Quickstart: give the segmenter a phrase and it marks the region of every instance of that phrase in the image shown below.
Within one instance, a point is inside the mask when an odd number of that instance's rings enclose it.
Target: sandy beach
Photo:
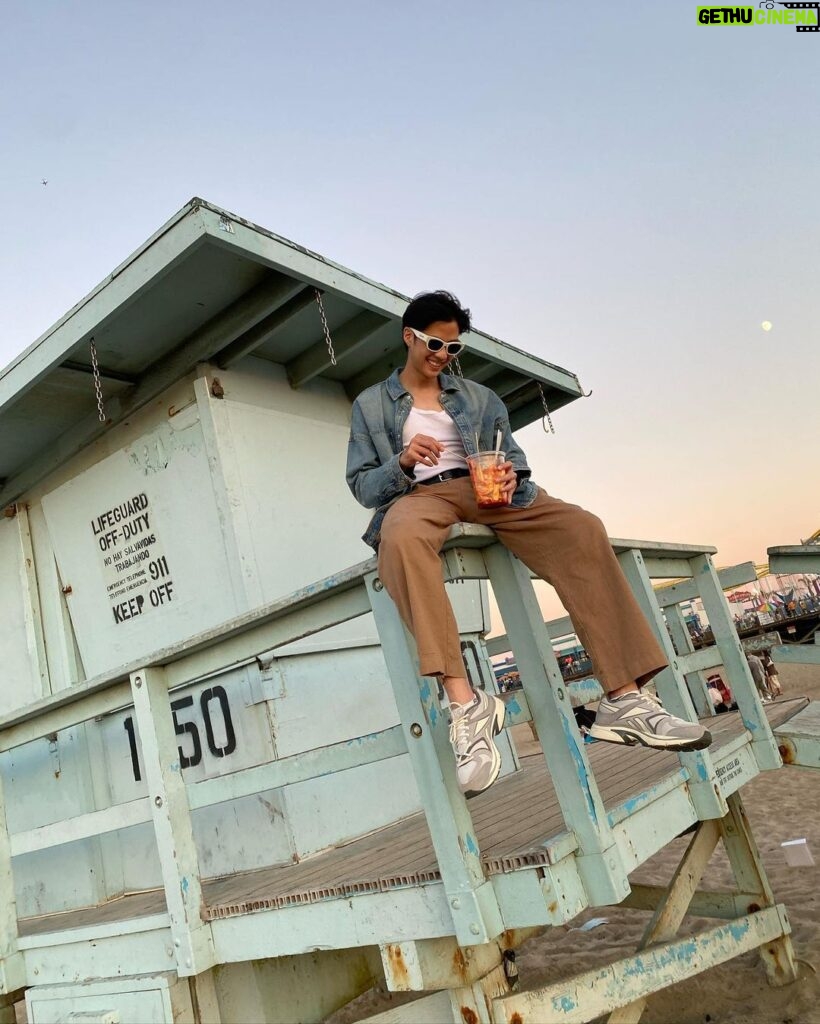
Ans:
[[[790,767],[762,774],[742,790],[742,797],[777,901],[785,904],[790,916],[795,954],[800,961],[798,982],[783,988],[771,988],[756,950],[651,997],[641,1020],[650,1024],[820,1024],[820,817],[820,772]],[[563,928],[550,930],[524,944],[518,956],[522,988],[536,987],[634,953],[650,915],[645,912],[620,908],[597,908],[587,911]],[[639,868],[631,878],[637,883],[666,884],[686,849],[688,838],[677,840]],[[820,667],[784,666],[780,675],[785,697],[803,694],[814,700],[820,699]],[[333,1024],[347,1024],[406,1001],[406,997],[370,992],[332,1017]],[[733,883],[726,856],[720,843],[710,862],[702,888],[719,889]],[[817,864],[798,868],[788,866],[780,845],[783,841],[805,837]],[[687,917],[680,934],[695,932],[716,922]],[[578,930],[587,920],[608,917],[609,922],[584,932]]]

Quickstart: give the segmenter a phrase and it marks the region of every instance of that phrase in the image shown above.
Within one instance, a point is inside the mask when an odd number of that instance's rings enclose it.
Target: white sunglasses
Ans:
[[[466,345],[463,341],[446,342],[441,339],[424,333],[409,326],[409,329],[417,339],[423,341],[429,351],[435,353],[445,350],[448,356],[455,356],[459,355]]]

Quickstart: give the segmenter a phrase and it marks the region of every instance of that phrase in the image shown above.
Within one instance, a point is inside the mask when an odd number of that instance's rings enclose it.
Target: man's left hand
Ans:
[[[499,476],[502,480],[502,489],[508,504],[511,502],[513,494],[518,485],[516,473],[511,462],[507,461],[498,467]]]

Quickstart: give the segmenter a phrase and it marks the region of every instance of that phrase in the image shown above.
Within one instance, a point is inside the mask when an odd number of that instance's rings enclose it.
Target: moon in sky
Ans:
[[[761,323],[762,329],[767,332],[771,330],[773,326],[771,322],[766,320]]]

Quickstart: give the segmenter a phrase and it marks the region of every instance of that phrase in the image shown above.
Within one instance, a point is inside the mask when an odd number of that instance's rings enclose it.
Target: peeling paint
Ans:
[[[479,849],[474,836],[468,832],[465,836],[465,846],[468,852],[475,856],[479,855]]]
[[[647,790],[625,801],[623,806],[627,814],[632,814],[638,806],[648,800],[651,791]]]
[[[731,923],[728,925],[728,929],[732,937],[735,941],[740,941],[746,934],[749,930],[751,924],[747,921],[742,923]]]
[[[583,754],[578,745],[576,736],[571,728],[567,718],[561,714],[560,718],[567,746],[575,763],[577,774],[583,790],[589,814],[596,828],[599,826],[594,802],[592,798],[589,779]]]
[[[553,1009],[557,1012],[568,1013],[575,1009],[577,1004],[569,995],[563,995],[559,997],[554,997],[552,1001],[553,1005]]]

